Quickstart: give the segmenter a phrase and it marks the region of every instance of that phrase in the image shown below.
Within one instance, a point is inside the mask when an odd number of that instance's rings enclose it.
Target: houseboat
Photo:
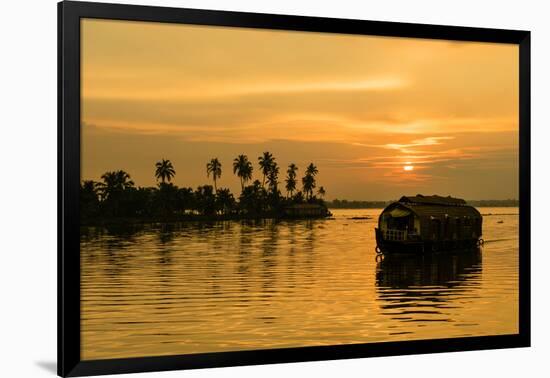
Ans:
[[[319,204],[307,203],[302,204],[295,204],[284,208],[284,218],[317,218],[328,217],[332,215],[326,206]]]
[[[398,201],[392,203],[385,208],[379,216],[378,225],[375,229],[377,245],[376,249],[377,253],[390,253],[394,252],[411,253],[418,253],[444,251],[475,248],[483,243],[482,234],[482,217],[478,210],[471,206],[467,205],[463,199],[433,195],[429,197],[419,194],[415,196],[404,196]]]

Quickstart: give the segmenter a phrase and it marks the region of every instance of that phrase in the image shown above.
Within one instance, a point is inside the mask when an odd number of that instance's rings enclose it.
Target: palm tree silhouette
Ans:
[[[302,178],[303,189],[305,193],[309,195],[309,199],[311,199],[313,194],[313,190],[315,187],[315,179],[313,175],[309,173],[305,173],[307,174]]]
[[[287,172],[286,185],[287,194],[290,194],[291,197],[293,193],[296,188],[296,173],[298,169],[298,167],[293,163],[288,166]]]
[[[99,191],[103,200],[107,205],[108,211],[115,216],[119,215],[120,205],[120,201],[126,190],[131,188],[134,186],[134,182],[130,179],[130,175],[126,172],[121,170],[104,173],[101,177],[103,181],[99,186]]]
[[[271,189],[273,193],[277,192],[278,180],[279,168],[276,162],[273,161],[271,167],[267,176],[267,180],[269,188]]]
[[[101,182],[82,181],[79,192],[81,213],[86,221],[94,222],[99,217],[121,217],[151,219],[165,220],[169,218],[178,219],[183,216],[187,218],[196,215],[206,216],[229,215],[239,217],[285,217],[285,207],[303,203],[314,203],[324,206],[325,187],[317,187],[316,177],[319,171],[312,162],[308,165],[300,182],[297,176],[298,168],[294,163],[288,165],[285,180],[288,199],[285,199],[278,187],[280,168],[271,153],[265,152],[258,158],[264,181],[255,180],[251,185],[246,183],[252,181],[253,165],[245,154],[239,155],[233,160],[233,173],[240,178],[242,192],[238,198],[234,197],[230,190],[222,187],[217,190],[217,181],[222,176],[222,164],[218,158],[211,158],[206,165],[208,178],[212,174],[214,184],[201,186],[195,191],[190,188],[179,188],[171,182],[176,172],[170,160],[164,159],[156,163],[155,176],[158,182],[158,187],[135,187],[130,175],[122,170],[105,172],[101,177]]]
[[[306,174],[311,174],[309,175],[315,176],[318,172],[318,170],[316,166],[312,163],[311,163],[307,166],[306,170]]]
[[[233,164],[233,173],[237,175],[240,179],[241,185],[241,191],[244,191],[244,186],[246,182],[252,179],[253,166],[246,155],[240,155],[234,159]]]
[[[265,189],[265,181],[266,177],[269,173],[275,160],[272,154],[268,152],[264,152],[263,155],[258,158],[261,171],[263,175],[262,185]]]
[[[323,198],[325,196],[326,192],[323,186],[320,186],[318,190],[318,193],[321,198]]]
[[[316,186],[316,182],[315,177],[318,172],[318,170],[316,166],[312,163],[311,163],[307,166],[305,175],[302,179],[303,189],[307,194],[308,192],[310,200],[313,196],[313,190]]]
[[[162,159],[161,161],[156,163],[156,167],[155,176],[158,179],[156,180],[160,179],[162,183],[166,183],[165,182],[166,179],[169,183],[170,182],[172,177],[174,177],[176,172],[175,171],[173,166],[170,160]]]
[[[214,158],[208,163],[207,164],[207,175],[209,178],[210,174],[212,174],[214,185],[215,192],[217,192],[217,178],[220,178],[222,173],[221,164],[218,158]]]
[[[84,180],[81,185],[81,188],[84,192],[95,195],[96,193],[96,191],[100,185],[100,183],[98,183],[92,180]]]
[[[99,183],[99,186],[103,199],[107,199],[113,196],[117,193],[134,186],[134,182],[131,180],[130,175],[126,172],[122,170],[118,170],[104,173],[101,177],[104,183]]]

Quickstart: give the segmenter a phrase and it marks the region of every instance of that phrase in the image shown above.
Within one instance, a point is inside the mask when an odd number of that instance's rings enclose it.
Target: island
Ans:
[[[237,198],[228,188],[218,188],[217,184],[222,174],[222,164],[218,158],[212,158],[206,165],[206,176],[212,180],[212,184],[201,185],[194,189],[190,187],[178,187],[172,181],[176,174],[174,166],[170,160],[162,159],[156,163],[154,173],[158,183],[156,187],[146,187],[136,186],[129,173],[123,170],[105,172],[101,177],[101,181],[83,180],[80,185],[79,199],[80,207],[80,224],[85,226],[158,222],[201,221],[274,218],[278,219],[293,218],[322,218],[332,216],[324,200],[325,190],[323,186],[317,187],[317,179],[318,169],[314,163],[308,164],[299,183],[297,164],[292,163],[287,167],[284,181],[286,194],[282,194],[279,188],[279,176],[280,168],[274,156],[269,152],[264,152],[258,159],[259,171],[262,179],[252,180],[254,168],[252,163],[246,155],[239,155],[232,161],[232,172],[240,179],[241,191]]]

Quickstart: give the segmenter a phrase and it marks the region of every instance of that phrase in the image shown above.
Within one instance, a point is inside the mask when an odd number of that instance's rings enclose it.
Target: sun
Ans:
[[[404,166],[403,165],[403,170],[406,171],[412,171],[414,170],[414,166],[413,165],[412,166],[410,162],[406,162]]]

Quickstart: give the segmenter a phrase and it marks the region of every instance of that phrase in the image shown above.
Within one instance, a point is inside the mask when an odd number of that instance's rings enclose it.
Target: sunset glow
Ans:
[[[236,191],[240,188],[239,180],[230,171],[231,162],[238,154],[246,154],[254,162],[263,151],[271,151],[282,167],[295,162],[301,173],[308,162],[315,161],[319,169],[319,180],[327,190],[326,199],[341,198],[363,200],[393,199],[405,194],[425,192],[474,199],[516,198],[518,192],[518,49],[515,45],[264,30],[85,19],[82,24],[82,177],[96,180],[106,171],[124,168],[138,185],[156,185],[152,172],[154,163],[162,158],[171,159],[176,169],[175,184],[195,187],[204,181],[204,165],[213,155],[220,159],[223,171],[219,184]]]

